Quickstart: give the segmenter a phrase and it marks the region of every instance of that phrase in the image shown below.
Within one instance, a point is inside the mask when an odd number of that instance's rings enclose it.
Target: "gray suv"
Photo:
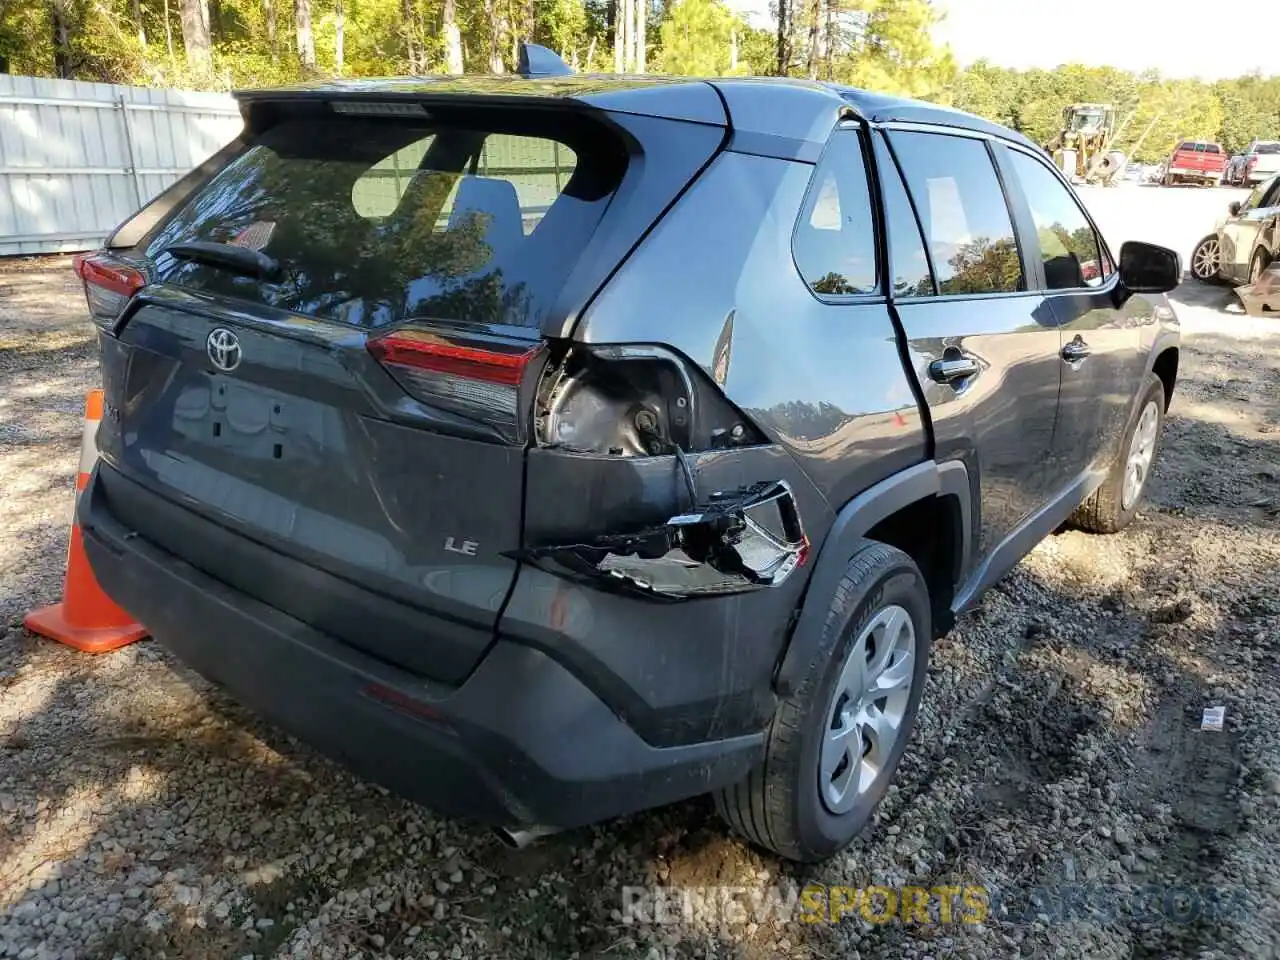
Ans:
[[[1084,208],[1043,151],[1014,132],[948,109],[815,82],[519,77],[343,83],[241,94],[244,135],[121,226],[103,250],[78,262],[99,336],[106,395],[99,463],[78,509],[88,554],[102,587],[178,657],[255,709],[365,775],[443,812],[491,823],[511,842],[708,792],[736,831],[790,859],[818,860],[843,848],[869,820],[909,742],[933,640],[1041,539],[1070,518],[1091,531],[1115,532],[1135,516],[1178,370],[1178,325],[1163,296],[1181,274],[1172,251],[1132,242],[1113,257]]]

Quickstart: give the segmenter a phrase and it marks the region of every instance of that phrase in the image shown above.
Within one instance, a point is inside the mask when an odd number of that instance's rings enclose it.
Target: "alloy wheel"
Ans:
[[[1196,279],[1203,281],[1210,280],[1217,276],[1220,260],[1220,243],[1216,236],[1204,239],[1194,252],[1191,266],[1192,272]]]
[[[1127,459],[1120,507],[1125,511],[1131,510],[1141,494],[1147,480],[1154,455],[1159,421],[1159,412],[1156,401],[1150,400],[1144,408],[1132,438]]]

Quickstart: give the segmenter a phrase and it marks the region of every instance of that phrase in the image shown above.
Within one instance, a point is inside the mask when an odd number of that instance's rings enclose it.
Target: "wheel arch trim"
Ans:
[[[779,696],[788,696],[801,680],[813,654],[819,645],[829,602],[834,595],[861,540],[877,524],[903,509],[931,497],[955,498],[958,506],[958,548],[953,559],[953,581],[957,587],[971,564],[973,541],[973,497],[968,469],[962,461],[952,460],[941,463],[930,459],[901,471],[879,482],[851,499],[839,510],[818,554],[792,633],[775,672],[774,685]]]

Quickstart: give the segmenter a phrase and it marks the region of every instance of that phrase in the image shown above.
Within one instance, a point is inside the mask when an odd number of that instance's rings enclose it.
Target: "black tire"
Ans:
[[[1254,253],[1251,259],[1248,283],[1251,285],[1257,283],[1263,274],[1270,265],[1271,260],[1266,251],[1262,249],[1258,249]]]
[[[1105,480],[1073,513],[1070,521],[1078,527],[1089,532],[1104,534],[1116,533],[1128,525],[1137,514],[1149,477],[1157,462],[1165,413],[1165,392],[1163,382],[1153,374],[1148,374],[1145,380],[1141,399],[1133,415]],[[1124,488],[1130,450],[1144,411],[1153,401],[1156,412],[1155,434],[1148,467],[1137,495],[1126,508],[1124,502]]]
[[[734,830],[753,843],[794,861],[817,862],[838,853],[861,832],[886,791],[911,735],[925,681],[931,633],[930,602],[926,582],[913,560],[903,551],[874,541],[862,540],[829,607],[820,644],[793,694],[780,702],[767,737],[765,760],[743,781],[715,793],[716,811]],[[878,777],[845,813],[831,814],[819,790],[819,758],[839,677],[855,639],[873,617],[893,604],[907,610],[915,635],[914,659],[910,688],[900,730]]]

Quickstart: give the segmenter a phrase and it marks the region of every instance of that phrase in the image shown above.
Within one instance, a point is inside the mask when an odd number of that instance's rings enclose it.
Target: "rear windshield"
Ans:
[[[146,246],[163,282],[371,329],[412,319],[538,326],[573,265],[586,246],[625,168],[625,154],[609,133],[582,118],[529,114],[480,128],[413,121],[328,117],[288,121],[269,129],[198,191]],[[221,267],[177,259],[163,252],[172,244],[198,240],[249,246],[272,257],[281,266],[277,281],[268,282]]]
[[[1280,142],[1262,142],[1254,145],[1253,153],[1258,154],[1275,154],[1280,153]]]
[[[1204,153],[1217,154],[1221,152],[1220,146],[1215,143],[1193,142],[1184,142],[1178,146],[1178,151],[1184,151]]]

